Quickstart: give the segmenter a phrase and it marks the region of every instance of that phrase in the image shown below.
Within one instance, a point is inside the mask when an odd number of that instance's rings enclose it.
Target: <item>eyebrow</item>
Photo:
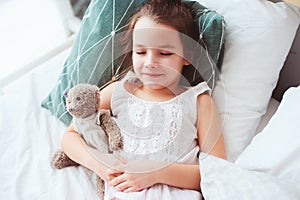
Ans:
[[[176,49],[176,47],[170,44],[166,44],[164,45],[160,45],[156,47],[150,47],[150,48],[165,49]],[[134,47],[137,48],[145,48],[145,45],[139,44],[135,44]]]

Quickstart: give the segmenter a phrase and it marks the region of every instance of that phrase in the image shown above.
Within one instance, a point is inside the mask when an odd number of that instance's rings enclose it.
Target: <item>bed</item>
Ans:
[[[300,101],[300,79],[299,74],[300,68],[294,64],[297,56],[300,36],[296,35],[300,20],[300,12],[298,8],[282,2],[278,3],[262,0],[197,0],[202,4],[223,16],[226,23],[224,35],[225,41],[224,55],[220,80],[216,84],[213,94],[214,99],[218,107],[223,125],[225,144],[229,154],[229,161],[221,160],[201,153],[199,158],[202,181],[201,185],[204,198],[208,200],[237,199],[300,199],[300,148],[299,131],[295,125],[299,123]],[[64,43],[30,65],[17,72],[12,76],[0,81],[0,160],[0,186],[0,199],[44,199],[79,199],[99,199],[95,186],[95,174],[83,167],[71,167],[60,170],[53,169],[50,165],[52,153],[60,148],[60,139],[67,126],[60,118],[41,105],[61,80],[63,69],[74,55],[79,40],[84,39],[83,28],[89,19],[83,16],[83,24],[77,35],[70,38]],[[98,1],[92,1],[86,15],[90,15],[93,7]],[[93,37],[89,33],[85,37]]]

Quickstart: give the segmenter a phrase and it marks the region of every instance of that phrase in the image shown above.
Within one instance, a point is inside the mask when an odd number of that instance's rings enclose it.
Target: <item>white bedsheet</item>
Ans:
[[[65,125],[40,106],[41,102],[46,96],[56,83],[64,62],[69,54],[69,50],[67,50],[52,59],[13,82],[5,86],[1,92],[0,97],[0,200],[35,200],[39,199],[44,200],[69,200],[100,199],[95,189],[95,174],[83,167],[72,167],[59,170],[52,169],[50,165],[51,158],[51,154],[60,147],[60,137],[66,129]],[[272,110],[267,112],[275,113]],[[206,171],[210,169],[208,166]]]
[[[46,200],[73,199],[71,200],[97,199],[98,195],[95,191],[94,180],[95,176],[88,170],[82,167],[77,168],[73,167],[60,170],[51,169],[50,162],[51,153],[60,148],[60,138],[62,134],[66,129],[65,125],[40,106],[42,100],[49,92],[56,82],[61,69],[69,51],[65,51],[41,66],[28,73],[22,77],[8,85],[1,91],[0,100],[0,199],[7,200],[34,200],[39,199]]]

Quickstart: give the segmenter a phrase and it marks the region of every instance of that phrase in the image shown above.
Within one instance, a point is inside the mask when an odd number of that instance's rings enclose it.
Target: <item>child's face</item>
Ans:
[[[181,76],[182,66],[190,64],[183,57],[183,46],[178,33],[175,28],[164,24],[158,24],[148,17],[143,17],[138,20],[133,31],[133,49],[132,58],[134,70],[137,75],[144,84],[145,85],[160,87],[167,87],[170,89],[174,89],[178,86]]]

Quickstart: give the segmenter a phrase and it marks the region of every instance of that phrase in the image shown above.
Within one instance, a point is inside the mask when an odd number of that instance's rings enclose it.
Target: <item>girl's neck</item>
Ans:
[[[156,88],[151,87],[153,86],[148,86],[141,84],[140,86],[136,88],[133,92],[133,95],[139,98],[149,101],[167,101],[175,97],[185,91],[185,90],[183,87],[179,86],[174,89],[171,89],[166,87]]]

